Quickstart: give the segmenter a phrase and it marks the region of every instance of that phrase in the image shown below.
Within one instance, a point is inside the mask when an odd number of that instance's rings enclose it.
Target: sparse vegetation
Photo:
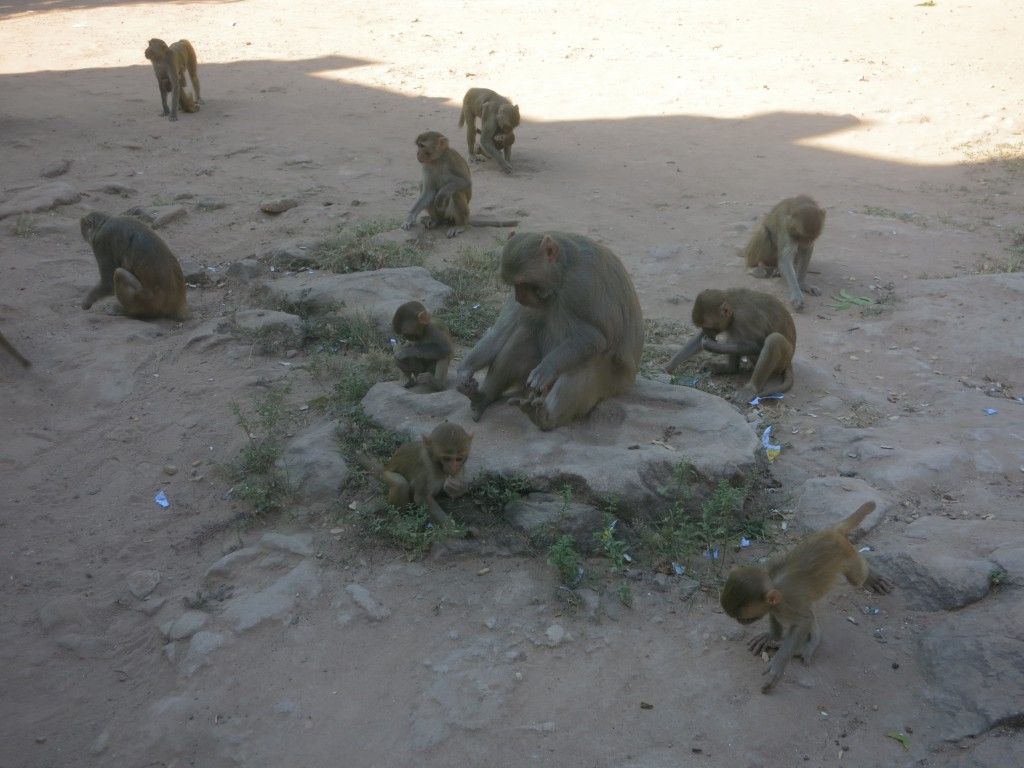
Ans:
[[[32,217],[26,214],[20,214],[13,218],[7,225],[8,232],[14,236],[19,237],[29,237],[35,234],[36,230],[35,223]]]
[[[578,586],[583,577],[583,559],[575,547],[575,541],[572,536],[567,534],[562,536],[548,548],[548,563],[555,567],[561,584],[571,588]]]
[[[468,247],[463,249],[450,266],[433,272],[433,278],[453,288],[445,306],[437,315],[448,327],[457,343],[472,346],[495,321],[509,291],[500,281],[497,270],[498,250],[482,251]]]
[[[230,475],[236,483],[234,491],[238,497],[252,503],[254,512],[258,515],[277,513],[284,509],[292,491],[286,468],[278,467],[277,463],[283,448],[284,426],[284,398],[287,393],[287,388],[271,391],[261,400],[256,401],[253,407],[256,416],[247,415],[239,404],[232,403],[231,408],[237,423],[244,431],[248,439],[248,445],[242,450],[240,459],[230,467]]]
[[[360,223],[354,226],[344,226],[324,243],[314,256],[323,269],[339,273],[344,273],[423,265],[425,261],[425,254],[419,246],[376,239],[376,235],[394,230],[399,224],[398,220],[380,219]]]

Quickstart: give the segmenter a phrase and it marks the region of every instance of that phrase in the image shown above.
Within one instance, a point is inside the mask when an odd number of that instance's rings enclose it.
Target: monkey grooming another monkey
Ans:
[[[801,310],[804,305],[804,293],[815,296],[821,295],[820,289],[806,282],[805,278],[815,241],[821,233],[827,213],[808,195],[784,199],[773,208],[754,232],[744,251],[745,264],[750,275],[760,278],[769,277],[779,271],[790,289],[790,303],[794,310]]]
[[[386,465],[363,453],[356,454],[356,459],[364,468],[388,486],[387,502],[394,507],[402,510],[410,503],[426,507],[429,516],[436,526],[445,526],[448,522],[447,515],[434,498],[443,491],[452,498],[462,495],[468,487],[461,476],[470,450],[472,435],[456,424],[445,422],[435,427],[429,436],[402,444]]]
[[[98,299],[115,294],[129,316],[144,318],[167,317],[183,321],[191,317],[187,302],[185,280],[178,260],[163,240],[146,225],[133,218],[111,216],[98,212],[92,212],[80,219],[82,238],[91,245],[100,273],[99,283],[88,293],[82,303],[82,309],[89,309]]]
[[[493,140],[494,145],[497,149],[501,150],[507,147],[510,149],[515,141],[515,134],[511,133],[494,133]],[[475,149],[475,155],[481,155],[485,153],[478,139]],[[482,133],[477,128],[477,134]]]
[[[735,373],[739,371],[741,357],[746,356],[755,359],[751,380],[733,394],[731,401],[736,404],[748,403],[758,395],[789,391],[794,381],[792,365],[796,342],[796,328],[791,314],[781,301],[766,293],[743,288],[707,289],[698,294],[692,312],[692,322],[702,329],[678,351],[663,369],[669,373],[702,350],[728,356],[725,364],[707,366],[716,373]],[[782,375],[781,383],[768,388],[768,381],[775,374]],[[729,341],[723,342],[716,339],[720,333],[725,333]]]
[[[151,61],[158,85],[162,107],[162,115],[169,115],[169,121],[177,121],[177,111],[180,107],[184,112],[197,112],[200,108],[196,105],[203,103],[197,69],[197,57],[194,49],[188,40],[182,39],[168,46],[163,40],[154,38],[150,40],[144,56]],[[185,73],[187,69],[195,95],[194,101],[185,89]],[[167,101],[167,94],[172,94],[170,110]]]
[[[20,353],[6,338],[1,332],[0,334],[0,346],[4,349],[13,357],[25,368],[31,368],[31,362]]]
[[[518,225],[518,221],[503,221],[469,218],[469,202],[472,196],[472,184],[469,166],[459,153],[450,147],[447,137],[435,131],[421,133],[416,139],[417,159],[421,164],[422,170],[421,195],[414,204],[402,225],[402,229],[409,230],[415,222],[417,214],[426,209],[427,215],[423,220],[424,227],[429,229],[442,225],[450,225],[446,231],[446,236],[452,238],[463,232],[466,225],[506,227]]]
[[[396,335],[402,336],[408,342],[396,350],[395,356],[398,367],[407,379],[404,384],[407,389],[421,383],[436,392],[445,388],[450,361],[454,354],[454,347],[449,330],[443,322],[432,316],[420,301],[411,301],[403,304],[397,309],[393,317],[393,329]]]
[[[747,646],[757,656],[768,648],[779,646],[778,650],[764,671],[769,677],[762,687],[762,693],[769,693],[781,678],[788,662],[793,656],[799,656],[807,663],[821,639],[813,604],[830,590],[840,573],[855,587],[867,586],[875,592],[889,594],[894,585],[871,567],[847,538],[847,534],[858,526],[875,508],[875,502],[867,502],[846,518],[831,528],[809,534],[789,552],[771,559],[763,565],[734,566],[723,588],[720,599],[723,611],[745,626],[769,614],[770,631],[758,634]]]
[[[476,118],[481,118],[480,145],[484,155],[494,158],[505,173],[511,174],[511,147],[514,142],[514,129],[520,124],[520,113],[518,105],[513,105],[509,99],[489,89],[481,88],[469,88],[464,97],[462,111],[458,123],[459,127],[467,124],[467,143],[470,162],[475,162],[476,149]],[[495,139],[500,136],[500,143]]]
[[[588,414],[599,401],[630,389],[640,364],[644,340],[644,321],[632,281],[621,261],[611,250],[582,235],[556,232],[515,234],[506,242],[500,260],[501,279],[514,289],[496,321],[464,359],[457,372],[457,390],[469,397],[474,420],[479,420],[485,409],[511,388],[521,394],[507,402],[522,409],[541,430],[550,430]],[[474,377],[476,370],[489,369],[481,384]]]

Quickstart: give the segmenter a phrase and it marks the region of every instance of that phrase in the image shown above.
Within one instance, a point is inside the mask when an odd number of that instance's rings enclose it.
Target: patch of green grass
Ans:
[[[370,532],[411,553],[421,554],[429,550],[434,543],[443,541],[452,536],[463,536],[466,532],[456,524],[443,527],[436,526],[431,523],[426,509],[422,507],[410,507],[402,511],[388,505],[384,510],[357,515],[362,521]]]
[[[634,601],[630,585],[627,581],[622,581],[617,590],[620,602],[627,607],[632,607]]]
[[[489,473],[475,480],[470,490],[469,495],[474,503],[483,513],[494,516],[499,516],[509,504],[523,496],[528,489],[528,480],[524,476],[516,475],[507,476],[497,473]]]
[[[354,226],[344,226],[334,235],[328,238],[316,253],[314,257],[323,269],[339,273],[346,273],[412,266],[424,266],[426,253],[418,246],[374,239],[376,235],[393,230],[399,225],[397,220],[381,219],[361,223]]]
[[[236,483],[234,491],[236,496],[251,503],[256,514],[261,516],[280,512],[285,508],[293,491],[286,469],[276,466],[282,452],[285,429],[285,414],[283,402],[288,389],[272,390],[261,400],[257,400],[253,406],[253,414],[246,413],[238,403],[231,403],[231,409],[239,427],[243,429],[248,439],[248,444],[242,449],[240,458],[229,467],[230,475]]]
[[[434,278],[452,288],[444,308],[436,314],[448,327],[457,342],[468,346],[474,344],[494,323],[508,296],[508,288],[501,283],[497,269],[500,252],[496,249],[484,251],[466,246],[448,267],[433,271]]]
[[[548,563],[556,568],[560,582],[564,585],[571,588],[578,586],[583,577],[583,559],[575,547],[575,539],[570,535],[566,534],[561,537],[548,548]]]
[[[994,566],[989,573],[989,581],[991,586],[997,586],[1004,583],[1009,574],[1007,570],[1001,566]]]

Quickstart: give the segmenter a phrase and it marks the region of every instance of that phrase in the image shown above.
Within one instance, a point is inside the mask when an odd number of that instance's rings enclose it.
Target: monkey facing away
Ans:
[[[760,278],[769,277],[777,272],[781,273],[790,291],[790,304],[797,311],[804,306],[804,293],[815,296],[821,295],[820,289],[805,280],[815,241],[821,233],[827,213],[808,195],[801,195],[784,199],[773,208],[755,230],[744,251],[745,264],[750,275]]]
[[[749,403],[757,395],[789,391],[794,381],[792,363],[796,342],[796,328],[790,312],[780,300],[766,293],[743,288],[707,289],[698,294],[692,312],[692,322],[702,329],[685,344],[663,369],[670,374],[682,363],[702,350],[727,356],[726,364],[707,366],[716,373],[735,373],[739,371],[740,359],[745,356],[755,360],[750,380],[733,394],[732,401],[737,404]],[[782,377],[779,384],[769,387],[769,379],[777,373]],[[724,332],[728,341],[719,341],[717,337]]]
[[[180,107],[185,112],[199,112],[198,104],[204,103],[201,97],[201,88],[198,76],[197,57],[194,49],[188,40],[183,39],[169,46],[162,40],[154,38],[150,40],[144,56],[151,61],[158,85],[162,107],[162,115],[169,115],[169,121],[177,121],[177,111]],[[195,95],[194,101],[186,89],[185,73],[187,69]],[[168,110],[167,94],[172,94],[171,105]]]
[[[399,306],[394,315],[392,324],[395,334],[404,338],[407,343],[397,349],[395,354],[396,362],[405,379],[404,386],[409,388],[417,384],[426,385],[434,392],[443,390],[446,384],[449,365],[454,353],[454,347],[449,330],[443,322],[432,316],[420,301],[410,301]]]
[[[505,173],[511,173],[511,147],[515,139],[513,131],[520,124],[520,111],[518,106],[512,104],[510,100],[492,90],[483,88],[470,88],[465,94],[458,126],[467,125],[467,143],[470,162],[474,162],[477,151],[476,136],[476,118],[481,118],[480,139],[480,147],[484,155],[494,158]]]
[[[419,213],[426,209],[427,215],[423,220],[424,227],[428,229],[447,224],[446,236],[452,238],[463,232],[466,225],[504,227],[517,225],[518,221],[503,221],[484,219],[469,219],[469,202],[472,196],[472,184],[469,166],[459,153],[450,147],[447,137],[435,131],[421,133],[416,139],[417,159],[421,164],[422,172],[421,193],[401,226],[407,231],[412,227]]]
[[[100,273],[100,279],[83,300],[82,309],[89,309],[98,299],[115,294],[129,316],[144,318],[167,317],[183,321],[191,317],[187,302],[185,280],[177,258],[163,240],[146,225],[131,217],[116,217],[92,211],[80,220],[82,238],[91,245]]]
[[[0,348],[4,349],[13,357],[25,368],[31,368],[31,362],[20,353],[6,338],[1,332],[0,334]]]
[[[474,420],[479,420],[485,409],[511,388],[519,394],[507,402],[522,409],[541,430],[549,430],[587,415],[599,401],[630,389],[640,364],[644,340],[644,321],[632,281],[621,261],[611,250],[582,235],[554,232],[515,234],[506,242],[500,260],[501,279],[514,289],[496,321],[464,359],[457,372],[457,389],[469,397]],[[488,372],[482,383],[474,379],[474,373],[486,367]]]
[[[471,447],[472,435],[456,424],[444,422],[433,429],[430,435],[423,435],[421,440],[414,440],[400,446],[386,465],[362,453],[356,455],[357,461],[368,471],[388,486],[387,502],[392,506],[403,510],[410,502],[427,508],[428,514],[435,525],[444,526],[448,523],[447,515],[434,498],[443,491],[452,498],[462,495],[468,489],[462,474]]]
[[[775,557],[762,565],[734,566],[723,588],[720,599],[723,611],[743,625],[750,624],[767,614],[770,622],[770,631],[759,634],[749,642],[748,647],[756,656],[769,648],[778,646],[778,650],[764,671],[769,676],[761,691],[767,694],[781,679],[788,661],[794,656],[800,656],[806,664],[820,641],[820,632],[813,605],[830,590],[840,574],[854,587],[868,586],[873,592],[887,594],[893,590],[893,584],[871,567],[847,538],[847,534],[858,526],[875,508],[875,502],[867,502],[846,518],[830,528],[809,534],[787,553]]]

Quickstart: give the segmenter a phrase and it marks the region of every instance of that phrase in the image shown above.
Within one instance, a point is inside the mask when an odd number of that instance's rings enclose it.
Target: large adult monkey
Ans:
[[[769,631],[757,635],[747,646],[757,656],[770,647],[779,647],[763,674],[770,676],[761,688],[767,694],[781,679],[788,661],[794,656],[800,656],[807,664],[821,639],[813,604],[829,591],[841,573],[852,586],[866,586],[875,592],[885,594],[892,591],[893,584],[871,567],[846,537],[875,509],[875,502],[868,502],[833,527],[808,535],[789,552],[773,558],[763,565],[750,565],[733,568],[722,591],[720,601],[725,612],[742,624],[751,624],[767,614],[770,620]]]
[[[664,371],[671,373],[682,363],[702,350],[727,356],[726,364],[709,366],[716,373],[735,373],[739,371],[741,357],[756,358],[750,380],[733,395],[732,402],[739,404],[747,403],[757,395],[789,391],[794,381],[792,365],[796,342],[796,328],[790,312],[780,300],[766,293],[743,288],[724,289],[707,289],[698,294],[692,312],[692,322],[702,329],[687,342],[665,366]],[[768,381],[775,373],[781,375],[781,383],[768,388]],[[727,341],[719,341],[718,336],[723,333],[727,335]]]
[[[760,278],[770,277],[777,272],[783,276],[790,291],[790,304],[797,311],[804,306],[804,293],[815,296],[819,296],[822,290],[806,282],[805,278],[815,241],[822,231],[827,213],[808,195],[800,195],[784,199],[773,208],[754,232],[744,251],[745,263],[750,275]]]
[[[146,225],[131,217],[115,217],[99,212],[91,212],[81,219],[80,226],[83,239],[92,246],[101,278],[82,301],[82,309],[88,309],[99,299],[115,293],[128,315],[141,318],[164,317],[185,320],[191,316],[187,302],[185,280],[178,260],[166,243]]]
[[[511,147],[514,142],[514,130],[520,123],[520,111],[518,105],[513,105],[509,99],[489,89],[481,88],[470,88],[465,94],[458,126],[467,125],[467,143],[470,162],[475,162],[476,148],[476,118],[481,118],[480,145],[484,154],[495,159],[505,173],[511,173]],[[500,139],[496,141],[498,134]]]
[[[626,391],[633,384],[640,363],[644,339],[644,323],[634,286],[623,264],[611,250],[582,235],[555,232],[514,234],[505,244],[500,261],[501,279],[514,289],[495,323],[464,359],[457,372],[457,389],[469,397],[474,420],[479,420],[485,409],[512,387],[523,393],[508,402],[519,406],[541,430],[550,430],[588,414],[600,400]],[[475,371],[489,368],[482,384],[474,378]]]
[[[177,121],[177,111],[179,107],[185,112],[195,112],[200,109],[195,103],[202,104],[200,81],[198,77],[197,59],[195,51],[188,40],[182,39],[168,46],[163,40],[154,38],[150,40],[144,56],[151,61],[158,85],[162,106],[162,115],[169,115],[169,121]],[[195,94],[195,102],[184,90],[186,69],[190,77]],[[167,94],[173,94],[169,111],[167,100]]]
[[[422,169],[421,193],[401,226],[406,230],[410,229],[421,211],[426,210],[427,215],[423,220],[424,227],[428,229],[447,224],[446,236],[452,238],[463,232],[466,225],[507,227],[517,225],[519,221],[469,219],[469,203],[472,196],[472,184],[469,166],[459,153],[450,147],[447,137],[435,131],[421,133],[416,139],[417,157]]]

